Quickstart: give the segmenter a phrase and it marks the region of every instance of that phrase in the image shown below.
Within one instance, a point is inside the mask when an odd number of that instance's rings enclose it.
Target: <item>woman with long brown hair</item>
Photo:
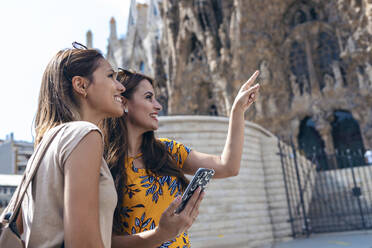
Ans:
[[[210,168],[215,170],[215,177],[220,178],[228,177],[237,175],[239,171],[244,139],[244,113],[257,97],[259,88],[258,84],[253,85],[258,75],[258,71],[243,85],[234,101],[231,111],[227,140],[221,156],[206,154],[191,150],[185,146],[173,140],[155,138],[154,132],[158,127],[158,114],[162,107],[155,98],[153,79],[141,74],[121,69],[118,74],[118,79],[126,89],[124,93],[124,115],[119,118],[112,118],[105,120],[106,143],[105,156],[113,176],[118,194],[118,203],[114,215],[113,238],[113,247],[173,247],[190,247],[187,231],[191,224],[182,228],[176,227],[174,223],[164,223],[164,215],[178,216],[174,211],[181,195],[189,182],[183,174],[194,174],[198,168]],[[199,190],[192,198],[203,197]],[[168,206],[176,198],[176,203]]]
[[[38,107],[35,122],[36,135],[35,146],[47,139],[56,127],[61,128],[50,144],[42,158],[40,166],[22,203],[22,214],[18,215],[17,225],[25,240],[25,247],[101,247],[111,248],[112,217],[117,201],[114,183],[108,167],[102,156],[104,148],[102,132],[97,125],[104,119],[108,117],[120,117],[123,113],[123,99],[121,95],[125,89],[116,79],[116,73],[100,52],[94,49],[88,49],[79,43],[73,43],[74,48],[59,51],[51,60],[47,66],[43,75],[39,96]],[[29,162],[26,172],[31,168]]]

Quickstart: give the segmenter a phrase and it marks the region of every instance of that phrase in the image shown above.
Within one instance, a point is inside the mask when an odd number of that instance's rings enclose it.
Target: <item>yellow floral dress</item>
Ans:
[[[153,229],[158,225],[161,215],[169,205],[177,196],[182,194],[181,184],[176,177],[170,176],[156,176],[152,174],[148,174],[145,169],[138,168],[134,167],[133,161],[141,155],[134,157],[128,158],[127,163],[125,165],[127,176],[127,184],[125,188],[121,213],[122,227],[125,234],[134,234]],[[166,146],[173,156],[178,166],[182,168],[185,161],[190,152],[189,148],[175,141],[167,139],[160,139]],[[159,248],[183,248],[190,247],[189,239],[187,233],[182,233],[176,238],[162,244]]]

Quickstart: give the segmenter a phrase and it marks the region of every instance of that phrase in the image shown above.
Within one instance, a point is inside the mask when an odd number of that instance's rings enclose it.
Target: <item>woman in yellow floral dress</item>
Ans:
[[[187,229],[191,226],[197,215],[200,202],[204,194],[198,191],[180,214],[175,214],[174,211],[180,203],[180,197],[188,182],[184,174],[194,174],[198,168],[211,168],[215,170],[215,177],[223,178],[237,175],[239,171],[244,139],[244,113],[257,97],[259,88],[258,84],[253,85],[258,75],[258,70],[252,76],[241,88],[235,100],[231,110],[227,140],[222,154],[218,156],[197,152],[175,141],[167,139],[155,139],[154,132],[158,127],[158,113],[162,108],[155,97],[152,79],[144,75],[122,69],[119,73],[118,80],[125,86],[126,90],[123,94],[125,108],[123,117],[115,119],[109,119],[105,122],[106,138],[106,158],[115,182],[118,195],[118,205],[115,211],[114,217],[112,247],[142,247],[181,248],[190,247]]]

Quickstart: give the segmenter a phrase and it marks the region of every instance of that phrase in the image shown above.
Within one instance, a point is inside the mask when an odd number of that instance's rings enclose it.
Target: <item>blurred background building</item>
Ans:
[[[16,188],[20,182],[28,161],[32,154],[34,149],[33,142],[19,141],[14,140],[14,136],[12,132],[11,134],[7,135],[6,140],[0,140],[0,213],[2,212],[3,208],[7,206]]]
[[[11,134],[9,134],[5,140],[0,140],[0,174],[23,174],[27,164],[28,160],[31,156],[33,152],[34,148],[34,144],[31,142],[22,141],[18,141],[14,140],[14,136],[12,132]]]
[[[21,181],[22,177],[22,175],[8,175],[0,174],[0,215],[3,210],[8,204],[16,188]]]

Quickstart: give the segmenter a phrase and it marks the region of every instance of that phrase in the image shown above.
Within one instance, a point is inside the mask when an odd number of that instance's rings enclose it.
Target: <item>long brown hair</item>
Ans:
[[[123,196],[126,190],[126,182],[127,176],[125,168],[125,163],[128,157],[128,129],[125,120],[125,115],[119,118],[109,118],[104,121],[105,139],[105,158],[113,176],[118,196],[118,203],[114,213],[113,231],[118,234],[123,233],[120,213],[122,210]],[[183,190],[187,187],[188,180],[183,173],[164,144],[155,138],[154,131],[149,131],[143,134],[142,139],[141,148],[142,156],[146,171],[157,176],[174,176],[178,178]],[[122,94],[125,98],[130,99],[142,80],[147,80],[153,85],[153,79],[147,76],[137,73],[127,71],[119,71],[118,77],[118,81],[122,83],[127,90]]]
[[[79,102],[74,92],[71,80],[74,76],[81,76],[86,77],[91,83],[93,79],[93,73],[99,65],[100,59],[104,58],[102,54],[97,50],[93,49],[76,49],[72,48],[59,51],[51,60],[47,66],[44,72],[40,89],[39,95],[37,112],[35,120],[35,129],[36,135],[35,142],[35,146],[41,141],[46,131],[58,125],[66,122],[75,121],[80,119],[79,108]]]

